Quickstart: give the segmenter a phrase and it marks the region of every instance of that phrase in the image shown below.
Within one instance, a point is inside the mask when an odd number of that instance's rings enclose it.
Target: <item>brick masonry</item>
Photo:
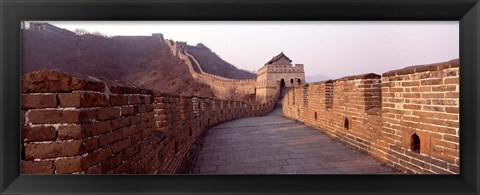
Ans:
[[[322,131],[329,135],[338,139],[361,151],[368,153],[396,169],[409,173],[440,174],[459,174],[459,60],[455,59],[447,62],[409,67],[384,73],[383,75],[369,74],[353,76],[311,84],[301,87],[296,87],[286,94],[283,100],[283,110],[284,116],[297,120]]]
[[[22,174],[119,174],[123,173],[134,174],[159,174],[182,173],[188,169],[201,146],[201,140],[207,128],[222,122],[248,116],[260,116],[272,111],[278,98],[278,94],[267,103],[256,105],[251,105],[243,102],[218,100],[202,97],[190,97],[159,93],[151,90],[139,88],[128,84],[103,80],[81,75],[74,76],[54,71],[39,71],[22,76],[22,87],[21,120],[22,132],[21,149],[22,153],[21,170]]]

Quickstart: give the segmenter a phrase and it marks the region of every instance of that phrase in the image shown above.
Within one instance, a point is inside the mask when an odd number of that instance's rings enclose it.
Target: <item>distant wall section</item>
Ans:
[[[232,79],[223,77],[216,75],[211,74],[204,72],[197,60],[185,50],[186,46],[186,42],[175,42],[172,40],[166,40],[165,42],[169,47],[172,53],[172,55],[176,56],[187,64],[190,73],[198,82],[209,85],[220,99],[227,99],[231,98],[232,93],[236,93],[237,96],[246,95],[252,95],[256,92],[255,88],[256,80],[254,79]]]

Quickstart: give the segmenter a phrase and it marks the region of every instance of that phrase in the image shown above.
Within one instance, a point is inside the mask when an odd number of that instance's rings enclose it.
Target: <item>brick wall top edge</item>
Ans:
[[[331,80],[327,80],[314,82],[308,83],[311,85],[313,85],[325,83],[332,83],[335,81],[333,80],[329,79]]]
[[[440,71],[448,68],[452,68],[459,67],[459,59],[453,59],[448,61],[430,64],[422,65],[416,65],[407,67],[400,69],[389,71],[382,74],[382,76],[386,77],[399,75],[403,75],[416,73],[428,71]]]
[[[112,94],[152,94],[154,91],[116,80],[115,81],[98,78],[87,75],[81,74],[67,73],[59,71],[49,70],[40,70],[42,71],[37,71],[26,74],[21,77],[21,83],[22,93],[37,93],[60,92],[68,92],[80,90],[102,92],[106,93],[106,85]]]
[[[336,81],[344,81],[349,80],[366,79],[380,79],[381,77],[382,76],[374,73],[368,73],[366,74],[362,74],[358,75],[348,76],[333,80]]]
[[[37,71],[26,74],[21,77],[21,89],[22,93],[33,93],[56,92],[68,92],[76,90],[85,90],[103,92],[105,91],[105,85],[102,83],[94,80],[85,76],[83,78],[79,78],[81,75],[72,76],[68,74],[62,72],[56,71],[47,71],[43,70],[41,71]]]
[[[43,70],[39,71],[36,71],[26,74],[21,77],[21,93],[64,93],[81,90],[100,92],[105,93],[106,85],[112,94],[145,94],[154,96],[173,97],[179,97],[191,98],[195,97],[200,99],[219,100],[213,98],[188,95],[183,95],[171,94],[143,88],[122,81],[116,80],[115,81],[98,78],[82,74],[67,73],[53,70]],[[249,103],[238,101],[238,102],[247,104]]]

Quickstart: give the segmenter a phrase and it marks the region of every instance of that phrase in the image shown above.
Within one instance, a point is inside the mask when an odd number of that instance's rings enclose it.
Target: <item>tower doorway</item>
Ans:
[[[285,87],[285,80],[282,78],[280,82],[280,86],[281,88]]]

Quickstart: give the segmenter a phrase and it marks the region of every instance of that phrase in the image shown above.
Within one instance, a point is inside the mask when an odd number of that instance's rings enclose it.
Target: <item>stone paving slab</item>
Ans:
[[[220,124],[208,130],[204,140],[203,146],[196,160],[192,173],[197,174],[398,174],[399,172],[368,155],[355,150],[331,138],[317,130],[313,129],[295,121],[283,117],[281,108],[277,108],[269,114],[261,117],[254,117],[244,118]]]

